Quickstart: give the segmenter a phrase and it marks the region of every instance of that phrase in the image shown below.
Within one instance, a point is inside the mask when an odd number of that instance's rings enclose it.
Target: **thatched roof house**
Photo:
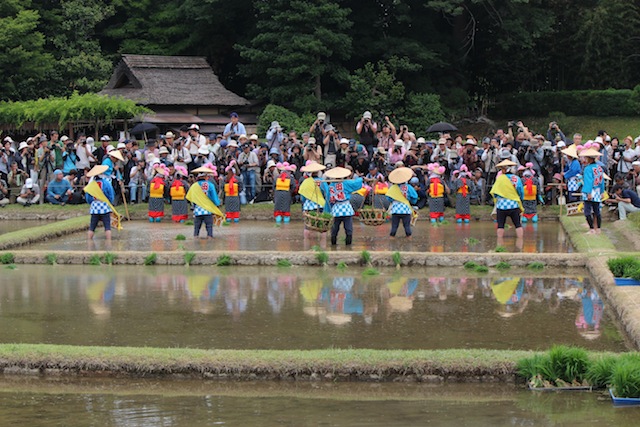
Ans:
[[[229,121],[229,112],[250,105],[248,100],[228,90],[222,85],[204,57],[141,55],[124,54],[115,69],[108,83],[100,93],[115,96],[120,96],[130,99],[153,110],[156,114],[144,117],[144,121],[168,125],[191,123],[209,124],[208,129],[214,131]],[[255,115],[249,114],[244,118],[250,124],[255,121]]]

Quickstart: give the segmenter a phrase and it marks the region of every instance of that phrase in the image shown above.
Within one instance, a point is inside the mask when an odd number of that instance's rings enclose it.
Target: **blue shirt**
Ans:
[[[246,136],[246,131],[245,127],[242,123],[238,121],[236,125],[234,126],[232,122],[228,123],[225,127],[223,134],[224,136],[230,133],[232,134],[226,137],[230,139],[231,139],[239,137],[239,135],[245,134]]]
[[[350,203],[344,204],[342,209],[333,210],[336,205],[349,201],[352,193],[361,189],[363,184],[363,178],[356,178],[358,179],[345,180],[328,183],[330,184],[323,183],[322,189],[324,193],[326,202],[325,211],[330,212],[335,216],[352,216],[354,213]]]
[[[90,204],[90,214],[106,214],[112,211],[106,203],[96,199],[88,193],[85,195],[85,199],[88,204]],[[101,187],[102,191],[109,201],[113,203],[115,195],[112,185],[109,179],[101,178],[95,178],[95,180],[99,185]]]
[[[198,180],[197,184],[207,196],[217,207],[220,203],[214,183],[207,180]],[[201,207],[196,205],[194,209],[194,216],[202,216],[211,215],[212,213]]]
[[[636,207],[640,209],[640,198],[636,192],[631,190],[623,189],[621,193],[621,198],[627,198],[631,200],[631,204]]]
[[[591,195],[591,201],[597,202],[601,202],[601,197],[605,190],[604,179],[604,172],[601,166],[600,166],[595,163],[585,166],[583,173],[583,186],[582,190],[583,196],[583,200],[588,200],[587,196]]]
[[[567,179],[574,177],[580,174],[581,170],[580,162],[576,159],[573,159],[570,164],[565,166],[564,176],[566,180]]]
[[[62,196],[68,191],[72,189],[70,183],[65,179],[58,181],[54,179],[48,184],[47,193],[48,197],[52,197],[55,195]]]

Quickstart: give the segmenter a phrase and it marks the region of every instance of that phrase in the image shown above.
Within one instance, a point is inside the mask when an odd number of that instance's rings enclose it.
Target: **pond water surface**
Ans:
[[[187,269],[177,267],[19,266],[17,270],[4,270],[0,288],[0,342],[125,346],[179,347],[233,349],[313,349],[332,348],[418,349],[475,348],[506,349],[545,349],[554,344],[573,344],[596,350],[623,351],[628,347],[584,270],[545,270],[539,273],[523,270],[485,274],[467,273],[464,269],[422,268],[383,270],[380,276],[363,276],[359,267],[344,270],[313,268],[192,267]]]
[[[312,232],[309,238],[304,237],[303,224],[299,221],[284,225],[277,225],[269,221],[247,221],[214,229],[214,240],[193,239],[193,226],[168,222],[150,224],[142,221],[125,222],[123,230],[114,233],[114,240],[107,247],[102,230],[98,230],[94,241],[88,244],[85,231],[29,246],[33,249],[51,250],[137,250],[172,251],[182,247],[188,250],[268,250],[287,251],[310,250],[315,244],[330,250],[332,246],[327,244],[328,236]],[[494,222],[482,221],[469,224],[451,224],[433,227],[428,221],[419,221],[410,240],[404,239],[404,230],[400,231],[394,240],[389,237],[390,223],[378,227],[366,226],[354,221],[354,238],[351,250],[438,252],[487,252],[498,247]],[[524,228],[524,239],[517,243],[513,227],[507,230],[502,244],[509,252],[573,252],[568,238],[559,222],[554,221],[535,224],[527,224]],[[333,249],[344,250],[344,231],[341,230],[339,244]],[[185,241],[174,240],[179,233],[187,237]],[[200,236],[207,236],[203,227]]]
[[[538,426],[638,426],[640,408],[613,408],[609,398],[601,398],[598,393],[539,393],[508,385],[451,384],[432,386],[421,384],[275,383],[238,383],[179,381],[80,379],[33,379],[0,377],[0,425],[85,427],[90,426],[187,426],[194,427],[220,425],[243,426],[425,426]]]

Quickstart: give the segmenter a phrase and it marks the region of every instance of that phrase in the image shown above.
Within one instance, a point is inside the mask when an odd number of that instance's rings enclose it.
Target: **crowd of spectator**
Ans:
[[[442,133],[436,140],[426,140],[404,125],[396,126],[389,117],[381,117],[378,123],[367,110],[355,124],[354,138],[346,138],[329,122],[324,112],[319,112],[308,131],[299,136],[296,131],[283,129],[277,121],[272,122],[263,139],[255,134],[247,135],[245,127],[233,112],[222,134],[203,135],[195,124],[167,132],[157,139],[139,140],[124,138],[116,142],[106,135],[96,143],[92,137],[79,136],[75,142],[53,130],[49,135],[40,133],[19,143],[7,136],[0,154],[0,206],[6,206],[12,194],[17,202],[26,206],[44,202],[56,204],[83,203],[82,189],[87,182],[86,173],[94,164],[111,163],[110,171],[119,204],[124,198],[131,203],[145,202],[148,196],[148,183],[158,162],[164,164],[173,176],[177,165],[191,171],[210,162],[222,171],[231,164],[244,190],[241,195],[242,203],[267,202],[273,199],[273,184],[279,173],[276,166],[280,161],[296,165],[295,179],[301,179],[300,169],[309,159],[330,167],[340,166],[353,170],[354,175],[384,185],[389,172],[400,165],[414,169],[415,175],[411,182],[419,196],[417,205],[420,209],[427,204],[426,166],[430,163],[438,163],[445,168],[444,181],[448,188],[455,171],[465,165],[471,173],[469,184],[471,204],[493,204],[489,191],[496,177],[496,165],[506,158],[535,172],[542,204],[557,204],[562,192],[566,194],[566,173],[569,166],[561,151],[572,144],[583,145],[583,136],[577,133],[569,140],[555,121],[541,132],[535,132],[520,121],[507,123],[505,127],[478,139],[473,135]],[[600,145],[600,161],[613,180],[617,191],[632,191],[636,197],[640,188],[640,138],[610,136],[601,130],[592,140]],[[445,204],[450,207],[451,203],[446,196]]]

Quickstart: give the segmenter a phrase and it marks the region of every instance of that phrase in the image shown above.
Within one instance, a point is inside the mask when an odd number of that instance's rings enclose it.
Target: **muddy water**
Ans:
[[[328,236],[315,233],[305,239],[302,222],[279,225],[266,221],[245,221],[214,229],[215,238],[211,240],[193,240],[193,226],[166,222],[155,224],[138,221],[124,224],[124,229],[114,233],[114,239],[108,247],[103,234],[99,229],[95,241],[88,243],[84,232],[62,237],[31,246],[32,249],[87,250],[133,250],[170,251],[182,248],[189,250],[268,250],[289,251],[308,250],[317,245],[330,250],[331,246],[327,244]],[[435,227],[424,221],[419,221],[410,240],[404,239],[404,231],[400,230],[395,240],[389,237],[390,224],[385,224],[379,227],[365,226],[355,221],[352,250],[377,250],[431,252],[487,252],[498,247],[494,223],[485,221],[468,224],[451,224]],[[572,252],[572,247],[559,222],[547,222],[536,224],[526,224],[524,232],[524,239],[517,243],[514,228],[506,230],[503,246],[510,252]],[[344,231],[341,231],[339,243],[335,248],[344,251]],[[175,240],[180,233],[188,239],[184,241]],[[202,228],[201,236],[207,235]]]
[[[636,426],[640,415],[640,408],[615,409],[608,399],[600,399],[598,393],[537,393],[506,385],[451,384],[434,386],[418,384],[379,384],[237,383],[137,380],[61,380],[0,378],[0,425],[57,426],[187,426],[194,427],[215,425],[248,426],[254,425],[267,426],[387,426],[391,425],[414,426],[434,425],[491,426]]]
[[[51,220],[0,220],[0,234],[3,234],[28,228],[40,226],[45,225],[49,223],[56,222]]]
[[[484,275],[468,274],[462,269],[427,269],[383,270],[380,276],[366,277],[356,267],[344,270],[313,268],[210,268],[53,266],[19,266],[18,270],[5,270],[0,285],[0,342],[41,343],[87,345],[255,349],[310,349],[329,348],[422,349],[471,348],[511,349],[545,349],[556,343],[580,345],[590,349],[620,351],[627,349],[623,339],[583,270],[551,270],[535,273],[524,270]]]

